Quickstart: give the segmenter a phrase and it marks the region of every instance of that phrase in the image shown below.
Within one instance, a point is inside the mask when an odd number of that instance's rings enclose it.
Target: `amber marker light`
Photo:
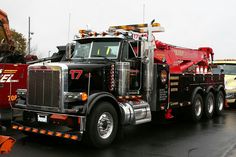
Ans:
[[[17,125],[13,125],[12,128],[13,129],[17,129],[19,127]]]
[[[40,130],[41,135],[42,134],[46,134],[46,130],[42,130],[44,129]]]
[[[71,138],[73,140],[77,140],[78,138],[78,136],[74,135],[72,135]]]
[[[48,130],[47,135],[51,135],[51,137],[54,133],[55,132],[49,131]]]
[[[88,95],[84,92],[82,93],[81,94],[81,99],[82,101],[86,101],[88,99]]]
[[[38,131],[38,129],[34,128],[33,128],[32,132],[37,133]]]
[[[62,133],[58,132],[56,132],[56,136],[59,137],[63,136],[62,135]]]
[[[66,139],[70,138],[70,134],[66,134],[65,133],[64,138],[68,138]]]
[[[28,131],[32,130],[31,129],[30,127],[27,127],[23,130]]]

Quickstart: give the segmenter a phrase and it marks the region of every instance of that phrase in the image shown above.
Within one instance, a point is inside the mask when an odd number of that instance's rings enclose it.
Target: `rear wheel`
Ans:
[[[222,91],[218,91],[216,97],[215,107],[215,111],[216,115],[221,115],[222,114],[225,101],[224,99],[224,95]]]
[[[213,115],[214,109],[215,100],[214,95],[212,92],[209,92],[205,98],[204,105],[204,111],[206,118],[211,119]]]
[[[118,128],[118,116],[116,111],[114,107],[110,103],[106,102],[102,102],[98,104],[96,104],[96,107],[92,110],[87,122],[87,133],[86,131],[87,140],[89,140],[89,144],[95,147],[103,147],[107,146],[113,142],[116,136]]]
[[[196,122],[200,120],[202,116],[203,110],[203,100],[201,95],[200,94],[196,94],[193,98],[192,101],[192,105],[191,112],[192,120]]]

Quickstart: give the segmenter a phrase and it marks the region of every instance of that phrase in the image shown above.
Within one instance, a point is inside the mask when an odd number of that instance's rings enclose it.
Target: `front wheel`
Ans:
[[[86,134],[89,144],[95,147],[103,147],[107,146],[113,142],[116,136],[118,128],[118,116],[116,111],[114,107],[108,102],[102,102],[98,104],[97,103],[95,108],[93,108],[88,118],[87,124],[87,128]]]
[[[200,120],[202,116],[203,110],[203,100],[201,95],[199,94],[197,94],[193,97],[192,102],[192,106],[191,110],[192,120],[196,122]]]
[[[222,114],[225,101],[223,92],[222,91],[218,91],[216,97],[215,107],[215,111],[216,115],[221,115]]]

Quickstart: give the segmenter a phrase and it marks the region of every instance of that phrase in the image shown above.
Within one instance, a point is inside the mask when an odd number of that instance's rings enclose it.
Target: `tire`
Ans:
[[[211,92],[209,92],[206,96],[204,102],[204,112],[205,116],[207,119],[211,119],[213,115],[214,111],[215,101],[214,94]]]
[[[192,120],[195,122],[197,122],[201,119],[203,112],[203,100],[201,95],[200,94],[196,94],[193,98],[192,100],[191,113]]]
[[[116,111],[114,107],[108,102],[102,102],[98,104],[97,103],[95,108],[93,108],[88,118],[87,125],[86,140],[89,140],[85,142],[95,147],[100,148],[105,147],[111,144],[114,140],[117,134],[118,128],[118,116]]]
[[[220,115],[222,114],[225,101],[225,99],[224,95],[222,91],[218,91],[216,96],[215,107],[215,114],[219,116]]]

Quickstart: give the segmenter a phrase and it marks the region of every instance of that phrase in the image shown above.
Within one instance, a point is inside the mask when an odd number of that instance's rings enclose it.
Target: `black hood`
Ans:
[[[68,91],[75,92],[87,92],[88,90],[88,84],[91,84],[90,85],[90,92],[97,91],[107,91],[107,86],[110,68],[111,67],[111,63],[108,62],[104,63],[92,63],[86,62],[84,63],[66,63],[66,64],[68,67]],[[89,79],[90,81],[90,83],[89,83]]]

